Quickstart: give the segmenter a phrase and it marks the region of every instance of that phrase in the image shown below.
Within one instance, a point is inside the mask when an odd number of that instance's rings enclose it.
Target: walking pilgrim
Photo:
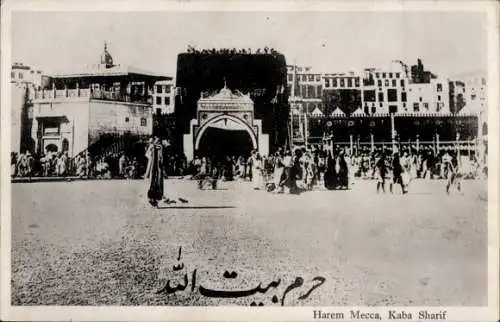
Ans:
[[[251,158],[252,172],[252,185],[254,190],[259,190],[263,185],[264,180],[262,170],[263,172],[263,162],[262,158],[258,152],[254,151]]]
[[[378,194],[381,188],[384,193],[385,193],[385,184],[386,178],[389,172],[389,170],[387,166],[387,162],[385,153],[383,151],[375,163],[376,179],[376,190]]]
[[[146,173],[146,176],[149,180],[149,187],[147,195],[150,204],[154,207],[158,207],[158,201],[162,200],[164,194],[163,171],[163,147],[159,139],[155,137],[152,141],[151,139],[147,151],[146,155],[148,158],[148,163],[147,168],[150,173]]]
[[[273,175],[274,185],[275,185],[274,190],[279,193],[283,193],[284,191],[284,183],[281,182],[283,182],[285,167],[284,168],[283,152],[281,148],[280,147],[276,153],[274,160],[274,171]]]

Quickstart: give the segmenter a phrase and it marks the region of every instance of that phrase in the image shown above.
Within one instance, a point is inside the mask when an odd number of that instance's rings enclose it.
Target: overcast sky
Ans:
[[[402,60],[412,65],[420,57],[426,68],[444,77],[476,69],[487,69],[487,53],[486,14],[470,12],[291,12],[134,12],[13,12],[12,17],[12,60],[31,65],[49,74],[59,71],[67,71],[98,63],[106,40],[115,63],[132,66],[161,74],[175,75],[177,54],[185,50],[190,43],[198,48],[262,48],[266,46],[275,48],[285,55],[288,63],[312,66],[315,71],[336,72],[361,69],[365,67],[388,67],[392,60]]]

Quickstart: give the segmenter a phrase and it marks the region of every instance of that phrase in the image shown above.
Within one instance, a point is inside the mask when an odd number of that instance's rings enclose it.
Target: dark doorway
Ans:
[[[226,130],[213,127],[208,127],[204,132],[199,143],[198,152],[198,156],[206,156],[212,158],[217,158],[229,156],[233,156],[237,157],[242,156],[249,156],[253,148],[252,140],[249,133],[244,130]]]

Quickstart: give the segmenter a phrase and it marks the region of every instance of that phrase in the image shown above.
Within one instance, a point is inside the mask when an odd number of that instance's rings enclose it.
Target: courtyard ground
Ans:
[[[92,181],[17,183],[12,185],[12,305],[249,305],[253,303],[265,305],[372,306],[478,306],[487,304],[487,206],[484,181],[466,181],[464,194],[445,195],[443,181],[414,181],[408,195],[376,194],[374,181],[357,181],[350,191],[316,191],[295,195],[280,195],[253,190],[247,182],[222,182],[218,190],[198,190],[193,180],[166,180],[166,194],[178,203],[151,208],[144,197],[146,186],[144,181]],[[178,198],[188,199],[189,203],[182,203]]]

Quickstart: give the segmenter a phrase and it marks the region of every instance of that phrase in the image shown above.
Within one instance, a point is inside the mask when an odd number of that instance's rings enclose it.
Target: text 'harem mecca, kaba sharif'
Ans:
[[[83,177],[143,177],[148,170],[148,148],[154,140],[162,145],[163,171],[166,176],[206,175],[233,181],[234,177],[252,178],[252,164],[259,163],[259,177],[256,187],[271,190],[285,187],[294,190],[296,184],[282,179],[271,179],[278,158],[283,169],[293,168],[294,160],[300,160],[304,168],[303,178],[305,187],[310,188],[321,178],[328,189],[347,188],[351,171],[353,177],[371,177],[378,171],[384,173],[395,165],[381,165],[380,159],[393,159],[396,154],[402,161],[401,168],[414,175],[443,176],[443,165],[448,159],[470,177],[487,172],[487,94],[486,71],[477,70],[459,75],[437,75],[425,68],[424,62],[416,57],[414,62],[388,61],[386,66],[368,66],[360,71],[315,71],[312,67],[290,64],[285,54],[268,47],[255,49],[198,49],[191,46],[177,57],[177,75],[161,75],[121,64],[111,56],[111,49],[105,43],[103,54],[96,53],[96,64],[64,73],[50,74],[21,63],[13,63],[11,72],[12,177],[54,176]]]

